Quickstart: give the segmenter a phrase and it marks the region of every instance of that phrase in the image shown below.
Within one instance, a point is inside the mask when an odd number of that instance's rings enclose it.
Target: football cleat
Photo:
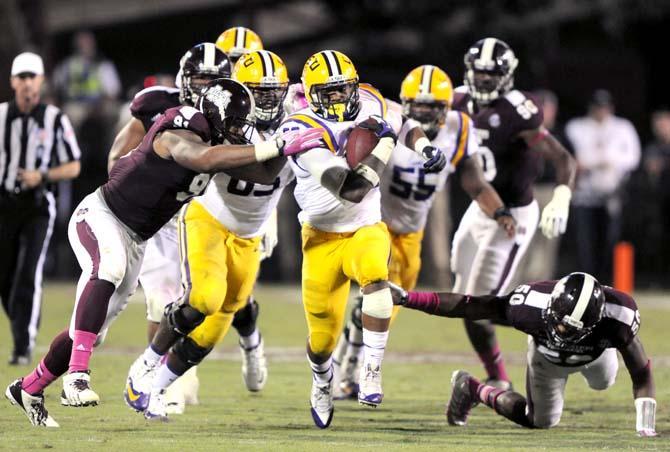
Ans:
[[[361,405],[373,407],[375,408],[382,403],[383,397],[381,368],[378,366],[374,368],[369,364],[365,364],[360,371],[359,389],[358,396],[358,400]]]
[[[44,394],[32,395],[22,389],[22,380],[18,379],[13,382],[6,388],[5,395],[12,405],[16,406],[22,410],[34,426],[53,427],[59,427],[59,425],[48,413],[44,404]]]
[[[242,357],[242,378],[248,390],[252,392],[257,392],[263,389],[266,383],[268,372],[266,358],[264,352],[264,343],[261,337],[259,344],[255,347],[246,350],[240,343],[240,349]]]
[[[185,411],[185,397],[183,391],[179,388],[175,388],[174,382],[167,390],[165,396],[165,408],[166,414],[183,414]]]
[[[454,426],[465,426],[467,422],[467,418],[472,408],[478,403],[475,397],[471,394],[470,387],[470,383],[471,375],[465,371],[461,370],[453,371],[451,380],[452,388],[452,394],[448,404],[446,413],[448,424]]]
[[[124,399],[127,405],[132,409],[138,412],[143,412],[147,407],[149,403],[149,395],[154,376],[158,365],[153,365],[146,362],[140,355],[130,367],[124,392]]]
[[[316,426],[322,429],[329,427],[333,417],[334,412],[333,397],[333,383],[332,378],[328,383],[320,385],[314,379],[313,382],[310,403],[312,417]]]
[[[166,395],[166,389],[162,389],[160,390],[155,390],[151,392],[148,406],[144,413],[144,417],[148,420],[155,421],[168,422],[168,415],[165,397]]]
[[[98,394],[93,391],[90,386],[90,371],[71,372],[63,376],[63,389],[61,393],[61,405],[75,407],[96,406],[100,400]]]

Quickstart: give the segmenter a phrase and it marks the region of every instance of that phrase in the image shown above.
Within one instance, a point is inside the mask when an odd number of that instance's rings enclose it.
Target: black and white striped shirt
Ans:
[[[14,100],[0,104],[0,195],[22,193],[21,184],[17,177],[19,169],[47,171],[51,167],[57,166],[80,159],[80,151],[73,128],[68,118],[56,106],[40,103],[27,116],[21,113]]]

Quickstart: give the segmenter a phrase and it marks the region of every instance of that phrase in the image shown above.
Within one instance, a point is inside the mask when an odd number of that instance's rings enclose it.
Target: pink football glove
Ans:
[[[323,139],[324,130],[320,128],[314,128],[310,129],[297,131],[291,131],[284,134],[281,137],[284,143],[281,147],[280,154],[286,156],[298,154],[309,150],[313,148],[324,146]]]

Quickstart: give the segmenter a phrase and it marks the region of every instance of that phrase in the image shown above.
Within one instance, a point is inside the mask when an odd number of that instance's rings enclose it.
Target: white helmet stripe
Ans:
[[[486,38],[483,43],[481,53],[478,59],[480,63],[484,67],[488,67],[493,61],[493,54],[497,40],[494,38]]]
[[[204,47],[203,66],[209,68],[216,66],[215,59],[215,54],[216,48],[215,44],[211,43],[204,43]]]
[[[587,307],[594,289],[595,280],[592,276],[587,274],[583,274],[584,280],[579,296],[578,300],[573,311],[570,315],[570,318],[577,321],[581,321],[581,319]]]
[[[422,73],[422,79],[420,87],[419,92],[423,94],[431,94],[431,85],[433,72],[434,70],[432,66],[424,66]]]
[[[274,76],[274,68],[272,59],[271,55],[266,51],[262,50],[257,52],[261,55],[262,64],[263,62],[264,76],[266,77],[270,77]]]
[[[327,62],[330,72],[331,76],[337,75],[341,75],[339,68],[339,64],[337,62],[337,58],[333,51],[329,50],[322,52]]]
[[[236,27],[235,43],[235,47],[239,48],[243,48],[245,47],[246,35],[246,29],[243,27]]]

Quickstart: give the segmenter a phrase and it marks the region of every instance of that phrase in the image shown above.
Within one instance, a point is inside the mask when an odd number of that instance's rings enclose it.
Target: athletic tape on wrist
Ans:
[[[380,178],[376,171],[371,168],[365,164],[359,163],[353,171],[367,180],[375,187],[379,185]]]
[[[432,146],[431,142],[425,137],[419,137],[421,138],[417,139],[414,145],[414,151],[418,153],[419,155],[423,156],[423,150],[428,146]]]
[[[380,139],[377,145],[370,154],[374,155],[374,156],[385,164],[387,163],[395,146],[395,141],[389,137],[385,137]]]
[[[279,150],[277,140],[270,140],[259,143],[254,146],[254,151],[256,159],[259,162],[265,161],[279,156]]]

